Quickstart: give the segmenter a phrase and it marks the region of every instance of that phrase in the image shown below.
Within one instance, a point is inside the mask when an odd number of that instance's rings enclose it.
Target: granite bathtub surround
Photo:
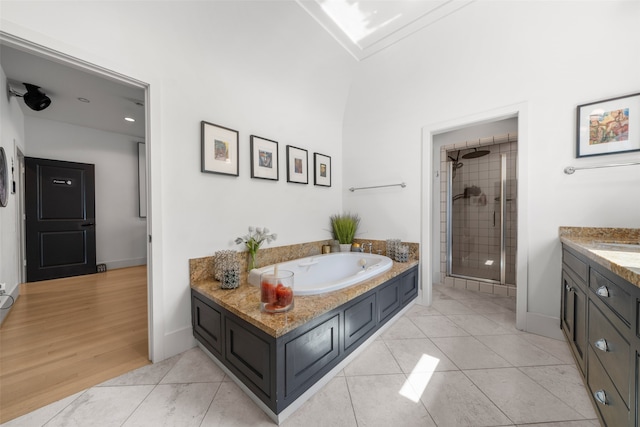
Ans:
[[[561,242],[623,278],[636,286],[640,287],[640,245],[638,249],[603,245],[609,243],[632,244],[640,244],[640,233],[640,229],[624,228],[571,227],[559,227],[559,235]]]
[[[391,269],[374,278],[344,289],[320,295],[295,296],[294,308],[288,312],[275,314],[264,313],[260,311],[260,289],[247,283],[247,273],[241,273],[240,287],[233,290],[220,289],[220,283],[213,279],[212,257],[190,259],[190,282],[191,288],[212,300],[224,308],[270,335],[277,338],[319,316],[365,293],[392,278],[419,264],[417,256],[418,250],[414,248],[407,263],[394,262]],[[319,255],[323,245],[331,241],[321,241],[310,243],[263,249],[259,255],[261,258],[260,265],[269,265],[308,256]],[[383,248],[385,241],[374,241],[374,248],[377,242]],[[245,257],[246,253],[239,253],[239,257]]]

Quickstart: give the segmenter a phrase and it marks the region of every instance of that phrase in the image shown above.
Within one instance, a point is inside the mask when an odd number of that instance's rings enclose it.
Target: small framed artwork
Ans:
[[[609,99],[577,106],[577,140],[576,157],[583,157],[640,151],[640,93],[632,95]]]
[[[304,184],[308,184],[308,154],[307,150],[287,145],[286,147],[287,157],[287,182]]]
[[[314,185],[321,186],[331,187],[331,157],[318,153],[314,153]]]
[[[203,121],[201,123],[201,172],[238,176],[239,174],[239,135],[238,131]]]
[[[250,138],[251,164],[251,178],[265,179],[279,181],[278,142],[270,140],[253,135],[251,135]]]

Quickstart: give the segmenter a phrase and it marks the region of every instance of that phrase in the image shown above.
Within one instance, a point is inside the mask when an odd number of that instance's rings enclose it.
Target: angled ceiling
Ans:
[[[347,50],[358,60],[364,59],[390,46],[421,29],[463,8],[474,0],[315,0],[295,0],[305,10]]]
[[[0,63],[6,75],[11,88],[22,94],[27,91],[22,83],[29,83],[40,86],[42,90],[52,101],[49,107],[41,111],[33,111],[19,98],[19,105],[25,115],[67,123],[130,136],[144,142],[145,132],[144,90],[59,63],[40,56],[0,44]],[[135,122],[125,121],[125,117],[134,118]],[[81,102],[80,98],[90,102]]]

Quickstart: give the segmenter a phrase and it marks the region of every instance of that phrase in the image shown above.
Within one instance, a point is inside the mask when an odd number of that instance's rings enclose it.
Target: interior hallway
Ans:
[[[138,266],[88,275],[23,284],[20,296],[0,328],[0,422],[5,422],[117,376],[150,363],[148,359],[148,335],[146,266]],[[31,424],[17,423],[23,426]]]
[[[286,426],[490,426],[540,426],[593,427],[599,424],[565,342],[520,332],[515,329],[515,299],[436,285],[433,292],[434,300],[431,307],[415,305],[380,336],[329,383],[282,424]],[[208,426],[270,426],[274,424],[198,347],[157,364],[144,367],[81,392],[8,423],[6,427],[25,426],[153,426],[172,425],[201,427]]]

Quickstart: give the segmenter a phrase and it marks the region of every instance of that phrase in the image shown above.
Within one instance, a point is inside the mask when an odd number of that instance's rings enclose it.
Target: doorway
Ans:
[[[84,60],[51,49],[4,32],[0,32],[0,42],[4,52],[12,49],[46,62],[66,67],[75,73],[79,71],[85,73],[88,79],[105,82],[105,85],[120,85],[126,92],[127,88],[141,92],[142,102],[134,102],[130,100],[131,108],[140,108],[143,131],[143,136],[135,138],[132,148],[137,156],[137,144],[142,138],[146,142],[145,146],[147,194],[146,203],[148,207],[146,222],[142,244],[146,251],[146,261],[147,265],[146,282],[148,315],[147,319],[148,333],[148,347],[147,352],[149,359],[156,360],[163,357],[162,352],[162,341],[159,337],[157,328],[154,328],[154,319],[153,306],[160,306],[162,300],[158,297],[153,298],[153,271],[150,240],[152,215],[153,216],[151,200],[152,195],[151,164],[153,160],[151,142],[148,137],[150,127],[149,84],[90,63]],[[16,252],[20,252],[21,271],[25,274],[22,260],[26,257],[23,246],[26,236],[20,242],[16,242]],[[21,217],[16,218],[16,222],[21,224],[21,229],[25,228]],[[137,178],[131,182],[137,190]],[[78,103],[88,101],[83,98],[77,98]],[[11,81],[11,76],[6,72],[7,78]],[[38,67],[31,67],[30,70],[38,70]],[[135,211],[137,217],[138,209],[137,203]],[[136,166],[137,177],[137,161],[133,161]],[[4,61],[2,66],[6,70]],[[76,100],[74,94],[71,99]],[[111,95],[116,96],[112,91]],[[55,156],[46,156],[51,158]]]
[[[476,147],[480,136],[507,134],[511,132],[518,135],[517,157],[515,161],[519,178],[516,183],[516,192],[518,199],[516,210],[518,219],[516,229],[515,280],[517,284],[516,301],[516,327],[521,330],[527,330],[528,255],[527,220],[527,191],[528,113],[527,103],[520,103],[454,119],[425,125],[422,129],[422,179],[423,209],[421,213],[421,260],[422,300],[424,304],[432,304],[432,283],[442,283],[446,275],[446,270],[441,270],[442,263],[446,263],[446,249],[441,242],[446,242],[446,217],[440,214],[447,209],[441,202],[441,196],[447,194],[447,181],[441,172],[441,162],[446,162],[446,150],[440,150],[447,145],[454,144],[454,148],[462,150],[470,148],[466,141],[475,140]],[[441,139],[452,135],[454,139],[447,141]],[[512,127],[505,128],[509,121],[513,122]],[[455,147],[456,142],[461,145]]]

